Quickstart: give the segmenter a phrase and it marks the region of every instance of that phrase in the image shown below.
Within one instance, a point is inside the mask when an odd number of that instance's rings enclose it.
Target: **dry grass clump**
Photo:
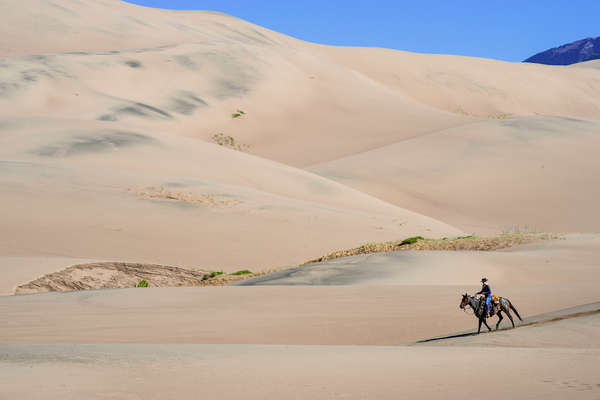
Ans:
[[[492,114],[488,115],[488,118],[493,119],[505,119],[510,118],[514,116],[514,114],[508,113],[499,113],[495,114]]]
[[[242,202],[238,200],[211,194],[196,194],[196,193],[167,189],[161,186],[152,186],[148,187],[140,187],[127,189],[129,192],[140,198],[149,199],[155,199],[168,200],[192,204],[204,205],[217,207],[234,206],[239,204]]]
[[[473,236],[466,236],[454,238],[430,239],[426,239],[420,236],[397,241],[393,241],[378,243],[368,243],[356,248],[336,251],[316,259],[310,260],[302,264],[302,265],[355,255],[399,251],[492,251],[542,240],[559,239],[557,235],[534,233],[524,233],[522,234],[503,234],[493,237],[484,238]]]
[[[213,142],[221,146],[229,148],[235,150],[243,152],[249,150],[250,146],[246,144],[242,143],[236,141],[234,137],[227,135],[222,134],[224,133],[219,133],[212,136],[211,139]]]

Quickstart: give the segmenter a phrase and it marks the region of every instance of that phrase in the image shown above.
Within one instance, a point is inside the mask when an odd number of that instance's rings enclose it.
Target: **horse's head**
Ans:
[[[469,303],[470,301],[470,297],[466,292],[463,296],[462,294],[462,299],[459,306],[460,309],[464,309]]]

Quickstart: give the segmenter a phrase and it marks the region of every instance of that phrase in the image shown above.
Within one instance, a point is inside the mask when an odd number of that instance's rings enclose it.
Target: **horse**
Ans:
[[[476,317],[478,318],[478,334],[480,333],[482,322],[487,327],[489,331],[493,331],[488,325],[486,321],[487,315],[485,297],[476,298],[465,293],[462,297],[459,308],[464,310],[468,305],[472,308]],[[523,321],[517,310],[508,298],[500,297],[498,304],[492,304],[490,308],[496,307],[496,314],[499,318],[496,324],[496,330],[498,330],[500,324],[503,319],[502,312],[504,312],[510,319],[513,329],[515,326],[510,310],[514,311],[519,320]]]

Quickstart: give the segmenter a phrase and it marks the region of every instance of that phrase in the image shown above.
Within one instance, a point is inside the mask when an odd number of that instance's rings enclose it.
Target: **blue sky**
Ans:
[[[600,0],[519,0],[433,0],[397,1],[319,0],[280,1],[269,0],[130,0],[131,3],[152,7],[179,9],[196,9],[220,11],[297,38],[309,41],[334,45],[373,46],[428,53],[455,54],[499,59],[509,61],[520,61],[540,51],[586,37],[600,36]]]

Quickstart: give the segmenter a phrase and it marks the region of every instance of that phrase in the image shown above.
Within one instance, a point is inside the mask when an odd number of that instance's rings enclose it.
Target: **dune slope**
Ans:
[[[449,222],[469,232],[487,233],[518,229],[560,232],[597,232],[600,225],[600,212],[594,201],[600,194],[595,182],[600,170],[600,163],[595,155],[600,142],[600,124],[597,120],[560,117],[536,116],[514,118],[476,123],[441,131],[327,163],[315,166],[310,170],[391,202]]]
[[[496,230],[505,224],[527,224],[550,230],[594,230],[598,216],[591,201],[596,195],[590,181],[598,165],[588,153],[596,145],[592,118],[600,116],[597,70],[589,68],[556,68],[445,56],[429,56],[375,49],[334,48],[306,43],[226,15],[199,11],[170,11],[145,8],[114,0],[24,0],[17,5],[1,2],[0,47],[0,182],[6,190],[0,202],[7,215],[0,239],[0,249],[5,256],[44,256],[153,263],[229,270],[240,267],[257,268],[297,263],[337,248],[352,247],[366,241],[392,240],[419,234],[431,237],[455,235],[466,229]],[[541,129],[526,122],[477,122],[482,119],[504,117],[506,113],[524,115],[539,113],[576,115],[583,123],[560,119],[544,121],[560,132],[583,131],[560,139],[540,161],[552,174],[541,176],[526,159],[539,151],[515,142],[507,143],[505,156],[468,153],[478,141],[500,140],[507,128],[516,136]],[[470,184],[459,168],[464,159],[455,152],[465,151],[468,164],[481,166]],[[447,145],[439,137],[461,132],[463,126],[470,136]],[[513,183],[512,176],[525,170],[534,186]],[[505,169],[509,152],[520,156],[513,169]],[[35,279],[42,270],[31,267],[32,274],[20,272],[19,278]],[[524,207],[498,207],[508,199],[516,199]],[[575,204],[574,212],[557,213],[566,204]],[[569,151],[554,156],[561,145]],[[317,165],[309,171],[297,169]],[[535,207],[542,198],[547,204]]]

